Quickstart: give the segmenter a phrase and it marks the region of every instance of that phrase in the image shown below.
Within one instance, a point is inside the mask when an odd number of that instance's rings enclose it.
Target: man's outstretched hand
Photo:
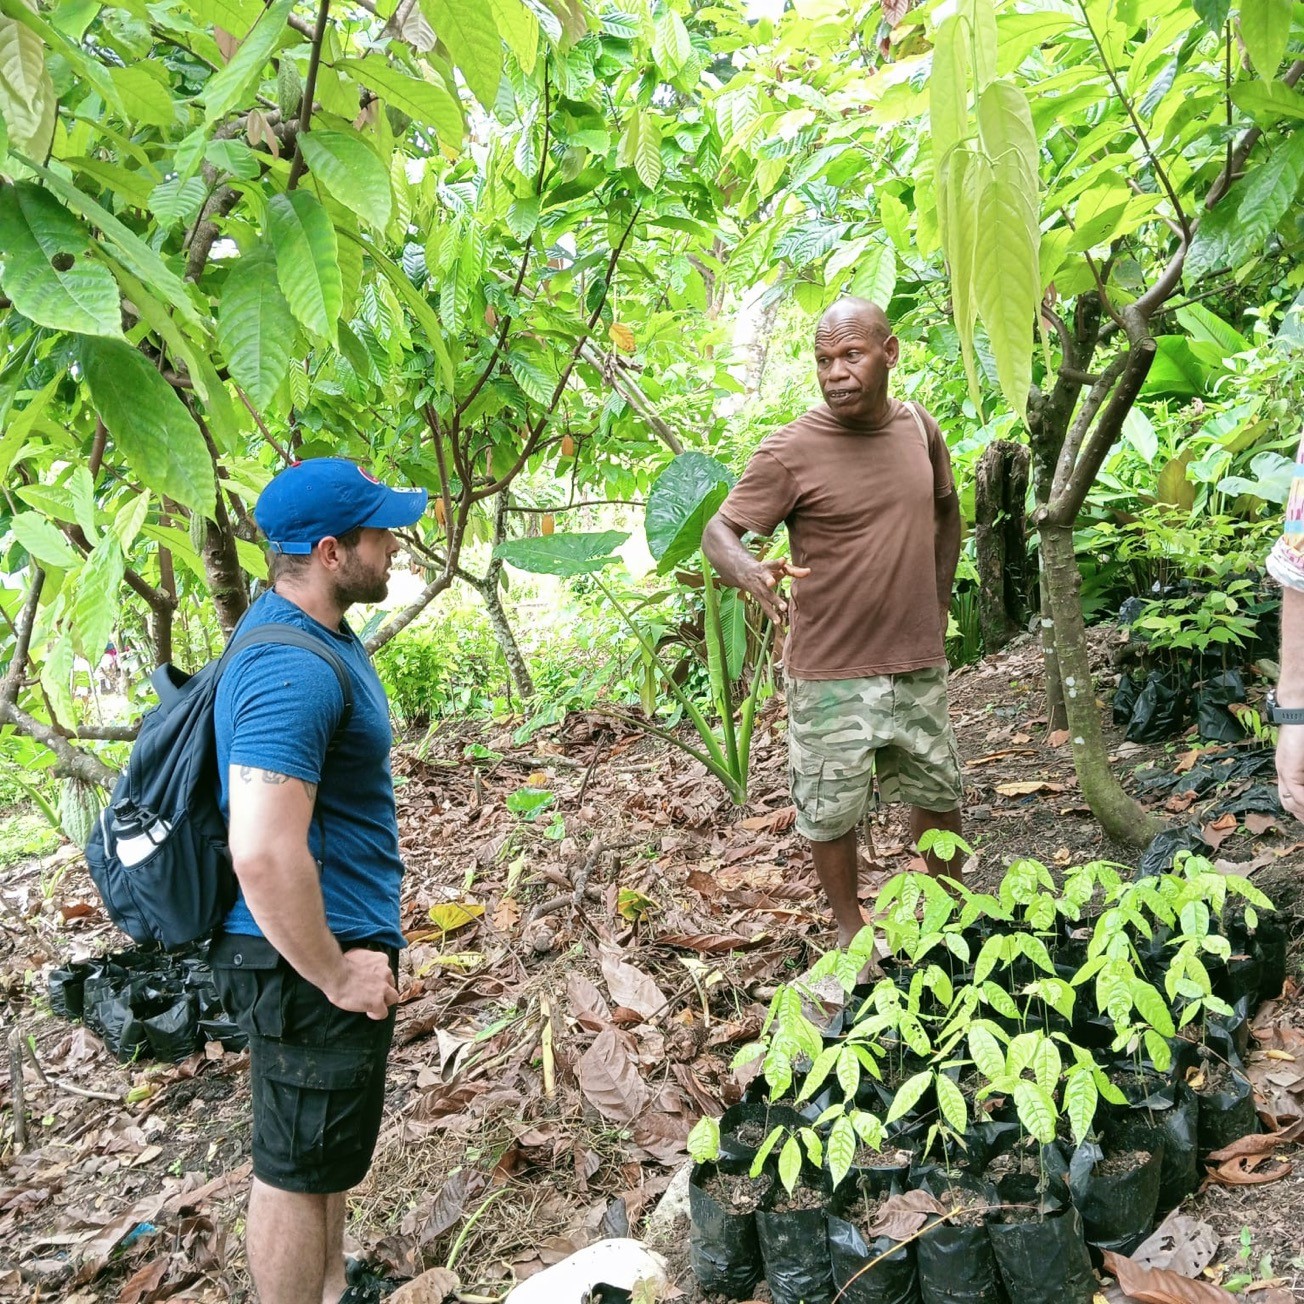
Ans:
[[[764,612],[776,625],[785,622],[787,615],[787,604],[777,590],[778,583],[783,577],[802,578],[810,574],[810,568],[797,566],[784,559],[756,561],[746,575],[743,588],[755,598]]]
[[[331,1003],[344,1010],[365,1014],[376,1021],[387,1017],[389,1007],[397,1004],[399,995],[394,983],[388,957],[382,952],[359,948],[346,951],[342,955],[343,965],[337,981],[326,994]]]
[[[1280,725],[1279,738],[1276,754],[1276,762],[1280,799],[1284,808],[1298,819],[1304,821],[1304,725]]]

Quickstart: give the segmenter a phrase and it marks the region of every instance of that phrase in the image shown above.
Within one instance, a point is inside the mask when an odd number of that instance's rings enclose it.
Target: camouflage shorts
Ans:
[[[868,809],[875,772],[884,801],[900,800],[934,812],[955,810],[964,798],[958,750],[948,716],[947,669],[929,668],[901,674],[841,680],[810,681],[788,678],[787,689],[790,780],[799,833],[815,841],[834,841],[856,826]]]

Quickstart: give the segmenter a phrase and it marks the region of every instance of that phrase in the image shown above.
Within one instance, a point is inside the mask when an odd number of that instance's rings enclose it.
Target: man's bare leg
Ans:
[[[246,1232],[247,1257],[260,1304],[321,1304],[323,1296],[329,1196],[289,1192],[271,1187],[254,1178],[251,1185]]]
[[[838,947],[845,948],[864,925],[858,899],[858,853],[857,830],[854,826],[850,831],[834,841],[814,841],[810,843],[817,876],[831,906],[837,927]]]
[[[348,1286],[343,1248],[343,1236],[346,1213],[346,1193],[340,1192],[327,1196],[326,1234],[323,1267],[324,1273],[322,1299],[323,1304],[337,1304]]]
[[[911,806],[910,824],[912,837],[917,844],[925,832],[931,829],[937,829],[953,833],[959,837],[962,832],[962,814],[959,808],[949,811],[937,812]],[[950,877],[960,879],[961,864],[954,861],[947,862],[933,853],[927,853],[923,856],[929,875],[935,878]]]

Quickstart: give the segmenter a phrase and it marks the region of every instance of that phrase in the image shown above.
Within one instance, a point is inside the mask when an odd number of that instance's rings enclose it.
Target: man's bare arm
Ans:
[[[308,839],[316,792],[315,784],[256,767],[232,765],[229,772],[229,843],[235,872],[252,916],[272,945],[305,980],[320,988],[334,1005],[383,1019],[389,1006],[397,1000],[386,957],[377,951],[343,951],[327,926],[318,865],[310,853]]]
[[[751,594],[771,620],[778,625],[786,619],[787,605],[775,589],[783,575],[801,578],[810,574],[809,568],[794,566],[786,560],[759,561],[740,541],[745,532],[717,512],[708,523],[703,533],[702,546],[704,554],[722,583]]]
[[[1279,704],[1285,708],[1304,708],[1304,592],[1283,586],[1281,618],[1281,664],[1277,692]],[[1280,725],[1276,758],[1280,797],[1283,804],[1297,819],[1304,820],[1304,725]]]
[[[950,604],[962,541],[962,525],[957,493],[953,489],[948,495],[935,500],[935,559],[937,591],[943,638],[946,634]]]

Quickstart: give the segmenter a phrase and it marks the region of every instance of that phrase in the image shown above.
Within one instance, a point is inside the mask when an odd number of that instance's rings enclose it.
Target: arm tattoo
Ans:
[[[237,768],[241,782],[252,785],[256,780],[260,780],[264,785],[281,786],[291,781],[291,776],[246,765],[242,765]],[[302,783],[308,795],[310,802],[315,802],[318,784],[304,780],[297,780]]]

